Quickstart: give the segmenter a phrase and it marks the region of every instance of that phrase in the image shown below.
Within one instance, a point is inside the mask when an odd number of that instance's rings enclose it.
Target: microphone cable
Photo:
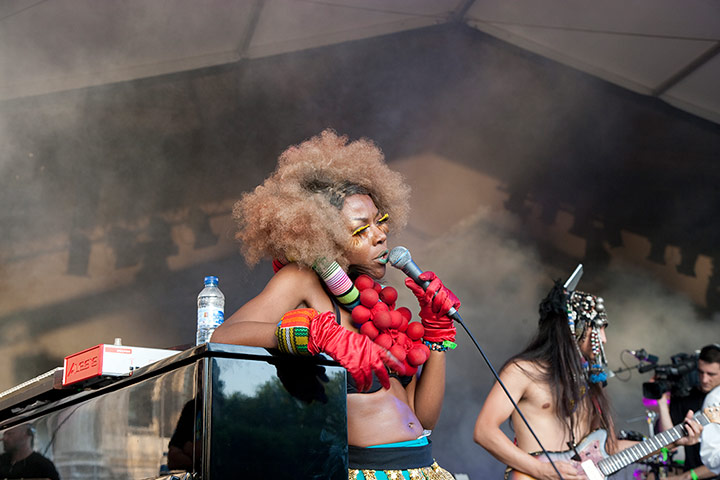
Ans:
[[[454,320],[461,325],[476,347],[498,383],[499,384],[526,426],[540,447],[543,453],[550,463],[560,479],[560,480],[564,480],[556,465],[530,425],[519,407],[500,378],[499,375],[489,359],[475,338],[465,324],[458,312]]]
[[[519,407],[508,391],[491,362],[475,338],[465,324],[458,311],[452,308],[448,312],[448,317],[460,324],[482,356],[497,382],[499,384],[526,426],[538,444],[560,479],[564,480],[557,467],[547,451],[540,441]],[[389,258],[389,263],[402,271],[425,289],[428,285],[422,285],[418,277],[423,272],[414,262],[408,249],[401,246],[397,246],[390,251]],[[573,276],[579,271],[583,271],[580,265]]]

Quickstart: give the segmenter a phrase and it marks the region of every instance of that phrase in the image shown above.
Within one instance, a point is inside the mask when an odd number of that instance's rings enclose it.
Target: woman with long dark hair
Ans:
[[[476,421],[474,440],[507,466],[506,478],[521,479],[558,479],[558,471],[564,480],[579,480],[587,478],[580,465],[580,460],[602,458],[602,449],[609,455],[637,443],[616,438],[609,401],[603,388],[607,379],[607,365],[603,346],[606,340],[605,329],[608,324],[603,298],[580,291],[568,291],[560,282],[556,283],[539,307],[540,318],[537,332],[526,348],[509,360],[501,369],[500,378],[537,437],[533,435],[498,383],[493,386]],[[689,436],[677,441],[676,445],[697,442],[700,426],[694,421],[688,425]],[[510,417],[516,438],[512,442],[499,427]],[[590,443],[586,451],[584,440],[599,429],[607,434],[597,436],[603,441]],[[547,452],[554,454],[553,465],[546,460],[538,439]]]

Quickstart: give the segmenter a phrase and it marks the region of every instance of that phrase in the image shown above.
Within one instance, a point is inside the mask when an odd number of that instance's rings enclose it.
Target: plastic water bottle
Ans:
[[[197,322],[196,345],[200,345],[209,342],[213,332],[224,320],[224,309],[225,297],[218,287],[218,278],[215,276],[206,276],[204,280],[204,289],[199,293],[197,301],[198,308],[197,315]]]

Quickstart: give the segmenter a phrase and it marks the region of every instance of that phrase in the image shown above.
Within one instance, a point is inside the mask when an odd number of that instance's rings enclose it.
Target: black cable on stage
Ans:
[[[458,311],[452,306],[446,314],[447,317],[459,323],[467,333],[487,364],[496,380],[501,387],[526,426],[535,439],[560,479],[564,480],[555,464],[537,436],[517,404],[512,397],[490,361],[472,334],[464,323]],[[401,246],[396,246],[389,252],[388,261],[392,266],[399,269],[419,285],[426,291],[430,282],[419,279],[423,272],[414,262],[408,249]],[[573,273],[565,284],[564,288],[574,289],[582,274],[582,264],[580,264]]]
[[[459,313],[456,313],[454,320],[461,325],[472,341],[480,353],[498,383],[501,387],[526,426],[533,436],[541,448],[543,453],[546,457],[561,480],[564,479],[546,449],[542,444],[517,404],[510,394],[494,367],[470,331],[464,323]]]
[[[85,404],[81,403],[74,408],[53,430],[51,437],[48,443],[43,452],[43,456],[47,456],[49,450],[56,438],[57,434],[59,430],[66,421],[70,419],[70,418],[80,407]]]

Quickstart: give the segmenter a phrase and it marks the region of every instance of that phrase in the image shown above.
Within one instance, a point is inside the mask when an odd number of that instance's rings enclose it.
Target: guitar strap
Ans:
[[[608,433],[608,436],[606,442],[609,445],[605,446],[614,450],[617,445],[616,440],[614,425],[609,424],[606,418],[604,417],[602,409],[596,397],[592,396],[592,401],[595,408],[598,412],[600,414],[599,417],[601,423],[601,427],[605,429]]]
[[[572,434],[572,437],[571,441],[567,442],[569,449],[573,451],[575,455],[571,457],[571,460],[581,462],[582,458],[577,450],[577,446],[575,441],[574,438],[574,434]]]
[[[600,415],[601,420],[603,418],[603,414],[602,409],[596,397],[592,396],[592,400],[593,404]],[[608,427],[606,426],[605,426],[606,428]]]

